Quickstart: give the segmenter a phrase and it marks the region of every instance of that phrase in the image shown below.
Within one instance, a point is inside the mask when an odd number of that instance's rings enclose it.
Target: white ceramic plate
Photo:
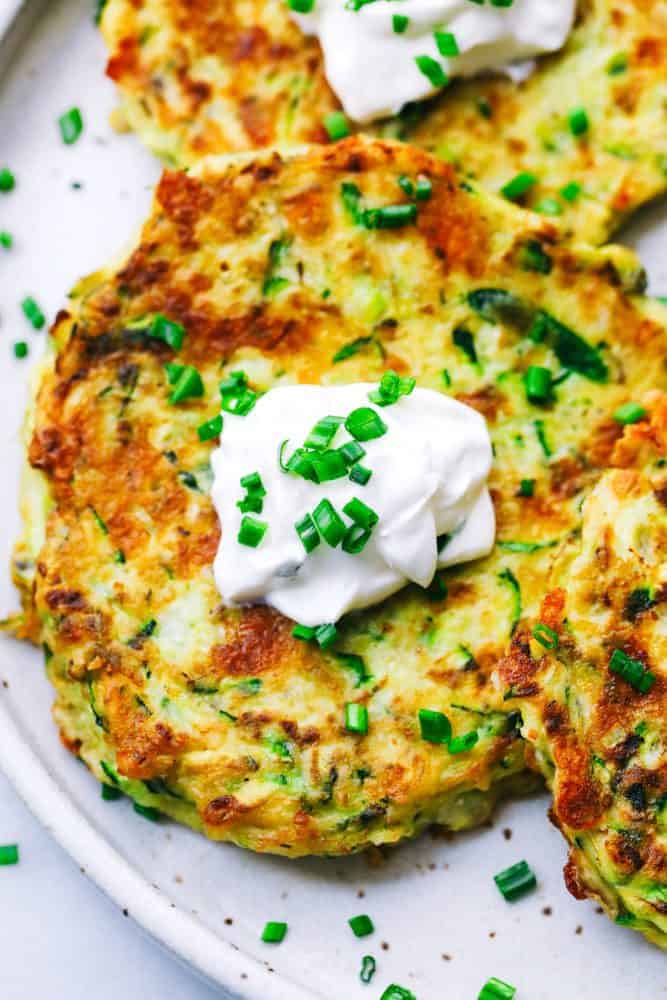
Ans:
[[[565,845],[546,819],[546,797],[505,807],[492,828],[447,840],[429,837],[390,853],[379,867],[364,858],[294,862],[252,855],[228,846],[217,846],[175,825],[146,823],[123,802],[102,803],[94,780],[60,745],[50,718],[51,695],[37,652],[4,639],[0,651],[0,763],[38,816],[98,884],[147,931],[231,994],[252,998],[378,998],[389,982],[402,983],[423,1000],[475,998],[482,983],[492,974],[518,986],[517,1000],[654,998],[667,995],[664,956],[637,936],[610,923],[589,904],[575,903],[562,886]],[[114,93],[102,74],[105,53],[92,25],[90,0],[52,0],[0,83],[0,165],[9,164],[19,180],[12,195],[0,195],[0,227],[15,234],[14,249],[0,252],[0,466],[2,472],[0,566],[7,566],[18,523],[16,500],[20,454],[19,435],[28,365],[11,357],[12,340],[27,339],[35,356],[44,338],[29,328],[18,307],[25,294],[35,295],[51,319],[75,280],[121,250],[146,211],[159,168],[132,136],[116,137],[106,124]],[[667,211],[649,209],[634,234],[653,270],[655,292],[667,292]],[[539,875],[539,891],[512,906],[503,903],[492,881],[493,873],[525,856]],[[74,147],[61,145],[56,117],[74,104],[82,107],[86,132]],[[279,948],[262,945],[258,937],[266,919],[288,920],[290,934]],[[367,911],[378,927],[374,936],[358,942],[347,927],[348,916]],[[374,954],[379,967],[372,986],[363,986],[357,978],[362,954]],[[15,606],[15,597],[2,569],[0,595],[2,613]]]

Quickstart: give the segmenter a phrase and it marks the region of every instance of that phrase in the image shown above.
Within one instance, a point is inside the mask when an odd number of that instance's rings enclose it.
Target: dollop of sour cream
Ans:
[[[361,123],[398,113],[406,103],[421,100],[434,94],[454,76],[470,77],[484,71],[500,71],[516,79],[524,79],[532,70],[534,56],[559,50],[568,38],[575,18],[576,0],[512,0],[505,6],[475,0],[341,0],[314,0],[311,12],[292,15],[304,33],[318,37],[323,51],[327,78],[349,117]]]
[[[418,388],[387,407],[374,406],[367,397],[374,384],[357,383],[331,387],[302,385],[274,388],[261,397],[246,417],[226,413],[219,446],[212,455],[212,498],[223,529],[214,564],[215,583],[226,606],[265,602],[301,624],[311,627],[336,621],[347,612],[372,606],[412,581],[426,588],[439,568],[485,556],[494,545],[495,516],[487,485],[492,459],[491,443],[484,419],[475,410],[438,392]],[[381,436],[359,442],[365,451],[360,464],[372,474],[364,486],[346,477],[318,483],[284,470],[284,465],[322,417],[345,417],[359,407],[372,407],[387,428]],[[355,554],[344,551],[342,543],[332,547],[322,536],[313,551],[307,553],[295,525],[327,498],[348,528],[354,521],[342,509],[355,497],[378,516],[363,550]],[[247,495],[239,480],[258,472],[264,492],[259,513],[244,514],[237,505]],[[238,541],[244,516],[267,526],[256,548]],[[354,439],[341,422],[327,448],[337,449]]]

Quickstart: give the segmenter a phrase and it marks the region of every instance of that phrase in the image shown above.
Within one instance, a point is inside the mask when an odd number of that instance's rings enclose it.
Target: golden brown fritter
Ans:
[[[46,645],[49,674],[57,690],[56,718],[65,738],[101,780],[116,782],[130,795],[216,837],[259,850],[288,854],[343,853],[415,834],[431,821],[456,829],[484,820],[498,795],[521,782],[524,765],[517,713],[508,710],[489,679],[522,613],[536,614],[557,543],[579,529],[581,501],[607,463],[622,429],[610,416],[618,405],[656,384],[667,391],[667,325],[663,308],[635,293],[642,276],[633,253],[618,248],[574,250],[557,244],[551,224],[458,183],[451,167],[409,146],[356,139],[287,156],[273,152],[204,161],[188,173],[165,172],[137,246],[123,263],[82,281],[54,325],[52,365],[43,373],[31,422],[25,535],[14,564],[24,595],[23,634]],[[291,383],[345,383],[378,378],[388,367],[474,406],[487,418],[496,458],[491,480],[499,542],[489,558],[443,572],[427,592],[413,586],[373,609],[345,617],[336,645],[325,652],[292,637],[292,624],[266,608],[223,609],[211,572],[220,530],[209,496],[211,441],[199,441],[197,428],[219,410],[218,382],[230,371],[244,370],[254,391]],[[396,229],[377,228],[377,208],[409,201],[397,179],[404,176],[431,183],[431,197],[418,203],[415,221]],[[444,712],[457,735],[474,734],[461,754],[420,738],[419,708]],[[198,367],[205,395],[170,406],[167,362]],[[551,369],[553,393],[540,404],[528,400],[523,377],[530,364]],[[368,706],[369,735],[357,737],[344,729],[344,704],[352,700]],[[153,317],[162,314],[185,329],[178,350],[150,333]]]
[[[529,171],[537,179],[524,198],[526,205],[560,221],[566,234],[594,244],[603,243],[629,213],[667,188],[667,7],[663,0],[581,0],[577,25],[563,51],[540,60],[537,72],[521,86],[496,76],[453,84],[441,98],[409,107],[397,118],[373,127],[374,134],[411,142],[454,164],[461,174],[497,192],[519,172]],[[121,90],[123,120],[169,165],[190,165],[206,154],[327,141],[324,117],[339,106],[327,83],[318,41],[301,35],[282,0],[108,0],[100,25],[110,52],[107,72]],[[572,135],[568,115],[582,107],[588,115],[589,127],[584,134]]]
[[[571,845],[565,872],[567,886],[576,897],[594,896],[618,922],[636,928],[660,946],[667,947],[667,719],[666,714],[667,606],[667,396],[650,399],[646,415],[628,428],[611,455],[612,469],[606,472],[584,504],[582,536],[563,548],[551,575],[551,588],[535,621],[521,625],[500,671],[509,705],[518,705],[524,717],[524,730],[538,766],[554,791],[553,818]]]

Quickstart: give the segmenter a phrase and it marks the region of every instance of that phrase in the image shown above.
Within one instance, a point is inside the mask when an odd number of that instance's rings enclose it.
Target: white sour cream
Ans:
[[[475,410],[435,391],[418,388],[389,407],[373,407],[388,427],[385,435],[361,443],[367,452],[360,463],[373,472],[366,486],[353,483],[348,477],[318,484],[282,470],[279,460],[280,444],[288,438],[283,454],[284,461],[302,444],[315,424],[327,415],[347,417],[355,408],[369,406],[368,392],[377,386],[361,383],[332,387],[302,385],[276,388],[263,395],[246,417],[225,413],[220,446],[212,455],[213,479],[212,496],[223,530],[214,565],[215,583],[226,606],[265,602],[301,624],[313,626],[338,620],[346,612],[371,606],[400,589],[409,580],[428,587],[436,569],[487,555],[494,543],[496,518],[486,484],[492,461],[491,445],[485,421]],[[342,509],[355,496],[380,516],[363,551],[355,556],[323,541],[308,555],[295,529],[295,523],[327,497],[348,526],[351,522]],[[240,544],[237,537],[243,515],[236,505],[245,495],[239,479],[258,471],[266,492],[261,513],[251,514],[269,526],[257,548]],[[341,424],[329,448],[336,448],[353,439]],[[453,537],[438,553],[437,539],[445,534]]]
[[[407,102],[423,100],[439,90],[417,66],[416,57],[427,56],[437,61],[448,78],[459,76],[469,77],[484,71],[501,71],[520,81],[532,71],[531,61],[536,55],[559,50],[564,44],[572,28],[577,0],[515,0],[509,7],[495,7],[487,0],[483,5],[469,0],[372,0],[354,11],[353,0],[315,0],[312,13],[292,15],[304,32],[318,37],[323,51],[327,78],[349,117],[361,123],[396,114]],[[460,55],[450,57],[441,55],[434,34],[436,30],[454,35]],[[410,19],[407,27],[401,34],[394,31],[394,15]]]

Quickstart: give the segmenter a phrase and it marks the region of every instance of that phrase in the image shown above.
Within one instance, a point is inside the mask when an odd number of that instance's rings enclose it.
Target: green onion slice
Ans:
[[[384,435],[387,431],[387,426],[376,411],[369,407],[361,407],[352,411],[345,421],[345,427],[352,437],[359,441],[365,441],[375,439]]]
[[[420,709],[418,715],[421,735],[422,739],[435,744],[448,744],[451,738],[451,724],[447,716],[438,711],[427,709]]]
[[[368,711],[365,705],[357,703],[347,703],[345,706],[345,727],[347,731],[362,734],[368,733]]]
[[[347,921],[349,925],[356,937],[362,937],[370,935],[375,930],[374,925],[371,919],[368,915],[363,914],[351,918]]]
[[[655,675],[640,661],[632,658],[620,649],[614,649],[609,664],[609,669],[620,677],[642,694],[646,694],[653,686],[656,680]]]
[[[261,936],[261,940],[266,943],[277,944],[282,942],[286,935],[288,928],[288,923],[268,921],[265,926]],[[295,0],[290,1],[295,3]]]
[[[246,515],[242,517],[237,539],[240,544],[246,546],[255,548],[260,544],[264,537],[268,528],[268,523],[259,520],[250,516]]]
[[[342,540],[346,531],[345,524],[329,500],[325,498],[319,502],[313,512],[312,517],[320,534],[331,547],[336,547]]]
[[[559,644],[559,637],[557,632],[545,624],[541,622],[533,628],[533,637],[538,643],[548,650],[552,650],[557,648]]]
[[[0,845],[0,866],[5,866],[16,865],[19,861],[19,849],[17,844],[11,844],[7,845]]]
[[[513,1000],[516,993],[516,988],[492,976],[483,986],[478,996],[478,1000]]]
[[[506,901],[511,902],[522,896],[536,887],[537,883],[536,877],[526,861],[522,860],[494,876],[495,883]]]

